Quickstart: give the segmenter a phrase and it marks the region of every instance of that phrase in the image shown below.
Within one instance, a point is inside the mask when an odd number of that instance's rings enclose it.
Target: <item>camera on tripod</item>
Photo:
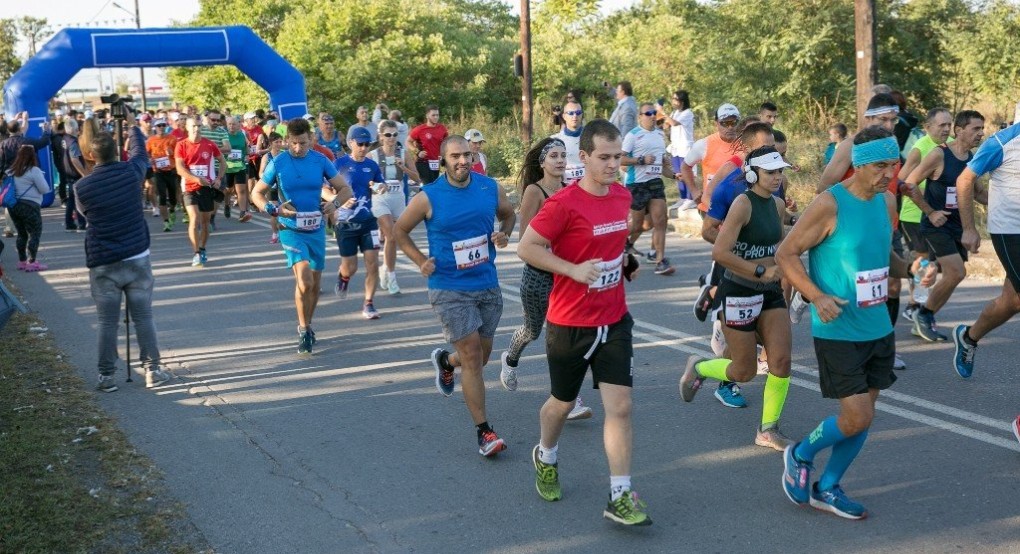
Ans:
[[[117,120],[125,120],[129,109],[133,114],[134,112],[133,108],[127,104],[129,103],[133,103],[134,100],[132,96],[120,96],[117,94],[113,94],[106,96],[101,96],[100,101],[103,103],[110,105],[111,116]]]

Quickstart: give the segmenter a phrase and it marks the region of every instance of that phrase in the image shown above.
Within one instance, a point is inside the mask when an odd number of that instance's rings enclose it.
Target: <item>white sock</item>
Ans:
[[[393,278],[394,280],[396,276],[395,271],[387,271],[387,277],[392,280]]]
[[[554,464],[557,462],[557,458],[558,444],[548,449],[539,444],[539,458],[541,462],[548,464]]]
[[[631,487],[631,477],[629,476],[610,476],[611,486],[611,500],[615,500],[622,496],[624,492],[630,491]]]

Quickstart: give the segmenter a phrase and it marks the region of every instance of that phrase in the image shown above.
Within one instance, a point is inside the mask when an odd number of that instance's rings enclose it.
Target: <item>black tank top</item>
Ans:
[[[928,178],[924,194],[925,201],[935,210],[943,210],[949,213],[946,222],[940,227],[935,227],[926,216],[921,219],[922,230],[932,231],[940,229],[952,234],[957,238],[962,237],[962,224],[959,213],[956,186],[956,182],[973,155],[968,151],[966,159],[960,161],[947,145],[939,145],[943,150],[943,170],[938,179]]]
[[[740,230],[737,240],[733,248],[733,252],[745,260],[752,261],[774,256],[779,243],[782,239],[782,226],[773,195],[763,198],[749,189],[744,194],[751,203],[751,215],[746,225]]]

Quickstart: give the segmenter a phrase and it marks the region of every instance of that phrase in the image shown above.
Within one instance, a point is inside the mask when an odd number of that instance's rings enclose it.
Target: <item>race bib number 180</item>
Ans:
[[[461,270],[470,268],[489,261],[489,250],[488,246],[489,238],[486,234],[476,237],[460,241],[453,242],[452,245],[457,269]]]
[[[617,259],[609,261],[597,262],[596,267],[601,273],[594,283],[589,284],[589,290],[594,291],[602,291],[614,288],[620,284],[622,275],[623,261],[623,253]]]
[[[297,229],[304,231],[311,231],[316,230],[320,227],[322,220],[322,212],[298,212],[295,217],[295,220]]]
[[[863,308],[886,303],[888,295],[888,282],[889,268],[886,267],[877,269],[857,272],[855,282],[856,286],[857,306]]]

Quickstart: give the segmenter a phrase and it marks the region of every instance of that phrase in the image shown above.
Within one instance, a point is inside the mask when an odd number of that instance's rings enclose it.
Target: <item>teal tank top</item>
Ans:
[[[828,323],[823,323],[812,304],[812,332],[814,337],[832,340],[861,342],[881,339],[893,331],[885,303],[888,293],[888,271],[891,247],[891,225],[883,193],[868,201],[857,199],[839,183],[828,189],[836,201],[837,209],[836,223],[832,234],[809,252],[809,273],[812,280],[824,293],[848,301],[839,317]]]

